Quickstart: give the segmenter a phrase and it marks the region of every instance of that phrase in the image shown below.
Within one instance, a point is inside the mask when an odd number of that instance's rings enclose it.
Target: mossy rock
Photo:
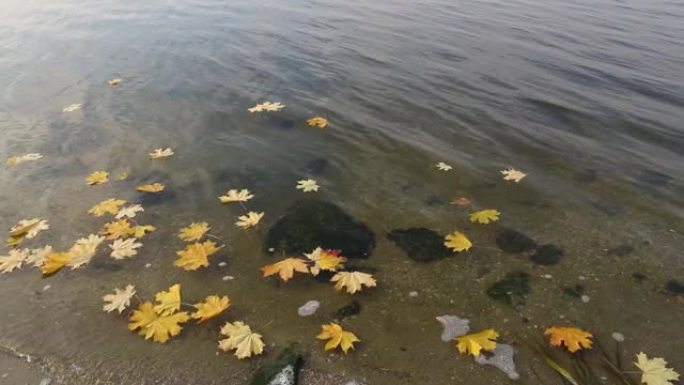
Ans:
[[[291,255],[300,255],[306,252],[310,252],[317,247],[321,247],[325,249],[340,249],[342,255],[349,258],[368,258],[375,247],[375,236],[366,225],[356,220],[336,205],[322,201],[311,200],[299,202],[289,209],[286,215],[281,218],[269,229],[264,247],[265,251],[273,253]]]
[[[452,254],[444,245],[444,238],[439,234],[431,230],[424,228],[410,228],[408,229],[396,229],[387,234],[387,238],[393,242],[405,252],[413,260],[419,262],[428,262],[442,259]]]
[[[537,247],[537,243],[530,237],[518,231],[510,229],[504,229],[496,236],[496,245],[502,250],[507,253],[520,253],[533,250]]]
[[[514,271],[506,274],[506,276],[501,280],[493,284],[487,289],[486,294],[491,298],[495,300],[509,305],[515,307],[524,305],[526,301],[526,295],[530,292],[529,279],[529,274],[521,271]]]
[[[303,363],[303,356],[299,353],[296,345],[291,345],[282,352],[274,362],[264,365],[256,371],[249,385],[270,385],[274,383],[281,385],[296,385],[298,380],[298,375]]]

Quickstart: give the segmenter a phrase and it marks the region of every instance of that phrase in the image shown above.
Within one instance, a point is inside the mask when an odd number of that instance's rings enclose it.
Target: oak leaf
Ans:
[[[208,257],[216,253],[220,249],[213,241],[206,241],[202,243],[194,243],[187,245],[186,249],[177,252],[179,258],[174,261],[174,266],[182,268],[186,270],[195,270],[201,267],[209,266]]]
[[[439,162],[436,164],[436,168],[441,171],[449,171],[453,169],[453,167],[443,162]]]
[[[220,202],[225,204],[233,202],[242,202],[250,200],[254,197],[249,190],[245,189],[238,190],[236,189],[229,189],[225,195],[219,197]]]
[[[499,221],[500,211],[492,209],[487,210],[482,210],[469,214],[469,218],[471,222],[475,222],[483,224],[487,224],[491,222]]]
[[[554,327],[556,326],[547,328],[544,334],[550,336],[550,344],[553,346],[558,346],[565,345],[568,351],[572,353],[582,349],[589,349],[592,345],[592,341],[589,339],[594,336],[590,333],[581,329],[573,327]]]
[[[657,357],[649,359],[645,353],[641,352],[637,355],[637,361],[635,364],[642,372],[641,382],[650,385],[672,385],[672,381],[677,381],[679,378],[679,374],[671,368],[667,368],[667,362],[662,358]]]
[[[470,241],[462,232],[455,231],[447,236],[446,235],[444,245],[449,248],[456,252],[466,251],[473,245]]]
[[[0,256],[0,273],[7,273],[12,271],[15,269],[20,268],[30,255],[30,251],[27,249],[11,249],[7,256]]]
[[[155,301],[158,303],[154,305],[154,311],[158,314],[164,316],[170,315],[181,309],[180,308],[181,306],[181,284],[174,284],[166,291],[161,291],[155,294]]]
[[[112,251],[110,256],[115,259],[122,259],[131,257],[137,254],[137,250],[135,250],[143,245],[137,242],[135,238],[128,238],[126,239],[117,239],[109,246]]]
[[[151,160],[152,159],[158,159],[168,157],[174,155],[174,151],[170,148],[157,148],[152,152],[148,154]]]
[[[180,312],[168,315],[160,315],[155,312],[153,305],[149,302],[144,302],[131,314],[128,329],[132,331],[139,329],[139,334],[145,336],[145,340],[152,338],[154,342],[165,343],[171,337],[178,335],[182,330],[181,324],[188,321],[189,317],[187,312]]]
[[[218,347],[224,351],[235,350],[235,356],[241,359],[247,358],[256,355],[262,354],[264,346],[261,335],[253,332],[249,326],[239,321],[237,321],[232,323],[228,322],[221,328],[220,333],[223,335],[229,337],[218,341],[219,343]]]
[[[86,184],[91,185],[96,185],[103,184],[109,181],[108,177],[109,173],[105,171],[96,171],[89,175],[86,179]]]
[[[456,337],[457,349],[462,353],[470,354],[476,357],[479,356],[482,350],[490,351],[496,348],[496,340],[499,335],[494,329],[487,329],[480,332],[468,334],[462,336]]]
[[[519,183],[522,179],[526,177],[526,174],[518,170],[510,168],[511,169],[502,170],[501,172],[503,175],[503,179],[508,181],[512,181],[516,183]]]
[[[11,157],[6,160],[6,164],[12,166],[28,161],[33,161],[41,159],[43,157],[41,154],[37,153],[30,153],[24,155]]]
[[[160,183],[154,183],[150,184],[147,184],[141,185],[136,188],[136,190],[140,192],[155,193],[159,192],[164,191],[165,187],[165,185]]]
[[[328,124],[328,120],[322,117],[318,116],[311,118],[307,120],[307,124],[312,127],[325,128]]]
[[[287,258],[273,264],[267,265],[261,268],[263,277],[267,277],[273,275],[278,274],[281,279],[285,282],[292,278],[294,274],[294,272],[309,273],[309,269],[306,260],[299,258]]]
[[[270,111],[279,111],[286,106],[278,102],[273,103],[268,101],[264,101],[266,102],[256,104],[254,107],[248,108],[248,111],[251,113],[255,112]]]
[[[355,271],[353,272],[339,272],[331,278],[331,282],[336,282],[335,287],[336,290],[341,290],[345,287],[348,294],[352,294],[362,290],[363,286],[372,287],[376,287],[376,280],[369,274]]]
[[[132,228],[132,234],[135,238],[140,239],[142,238],[148,233],[155,231],[157,229],[153,226],[149,225],[139,225]]]
[[[144,210],[142,206],[138,204],[134,204],[136,205],[131,205],[123,208],[119,210],[115,217],[117,219],[121,219],[125,217],[129,218],[133,218],[136,216],[138,212],[143,212]]]
[[[347,258],[340,256],[340,250],[325,250],[319,247],[318,247],[310,253],[305,253],[304,255],[315,264],[310,269],[311,275],[317,276],[321,270],[330,271],[336,271],[343,263],[347,261]]]
[[[296,189],[300,189],[304,192],[317,192],[320,187],[315,180],[311,179],[307,179],[309,180],[301,180],[297,182],[297,184]]]
[[[69,253],[51,253],[46,256],[44,261],[41,266],[41,270],[44,275],[49,275],[54,273],[58,271],[67,265],[72,259],[72,255]]]
[[[180,230],[179,238],[187,242],[197,241],[201,240],[206,233],[210,230],[210,228],[207,222],[201,222],[197,223],[192,223],[188,226]]]
[[[211,295],[206,297],[204,301],[193,305],[197,310],[197,311],[191,314],[191,317],[198,320],[198,323],[201,323],[218,315],[230,307],[230,301],[228,296],[219,297],[215,295]]]
[[[324,348],[326,350],[334,349],[339,346],[343,351],[346,354],[349,349],[354,349],[353,343],[361,341],[352,332],[346,331],[337,323],[331,323],[326,325],[321,325],[322,330],[320,334],[316,336],[317,339],[324,340],[328,340]]]
[[[103,229],[98,233],[106,236],[106,239],[111,240],[122,238],[126,238],[133,234],[133,229],[127,219],[121,219],[121,220],[110,222],[105,224]]]
[[[123,289],[115,288],[113,294],[108,294],[102,297],[105,302],[105,305],[103,305],[103,310],[109,313],[110,311],[118,310],[119,314],[123,312],[130,304],[130,300],[136,293],[134,286],[129,284]]]
[[[100,217],[106,214],[110,214],[115,215],[121,210],[121,206],[127,202],[125,200],[115,199],[111,198],[101,202],[93,206],[87,213],[92,214],[97,217]]]
[[[238,217],[238,221],[236,223],[237,226],[245,229],[257,226],[257,225],[264,215],[263,211],[259,213],[255,212],[248,212],[247,215],[243,215]]]

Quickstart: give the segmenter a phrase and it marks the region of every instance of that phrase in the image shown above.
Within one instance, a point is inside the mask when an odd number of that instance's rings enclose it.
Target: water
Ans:
[[[592,331],[608,346],[615,330],[626,334],[625,355],[643,352],[664,357],[681,372],[684,360],[674,341],[681,338],[682,300],[664,290],[666,281],[683,278],[684,161],[684,5],[673,1],[376,1],[131,2],[5,1],[0,4],[0,154],[5,157],[40,151],[44,160],[1,169],[0,213],[6,229],[25,217],[49,218],[52,229],[28,245],[66,248],[76,239],[100,228],[105,221],[84,215],[93,204],[110,197],[139,201],[134,186],[149,182],[166,183],[168,200],[145,200],[140,222],[159,228],[143,241],[140,255],[124,262],[113,261],[102,251],[88,267],[45,278],[27,268],[2,276],[0,283],[0,338],[3,346],[34,355],[43,371],[67,383],[242,383],[263,360],[240,361],[216,350],[219,326],[226,320],[244,320],[266,337],[268,356],[293,341],[309,352],[303,383],[344,383],[352,377],[373,384],[493,383],[506,375],[458,354],[452,344],[441,342],[437,315],[452,314],[470,319],[473,331],[494,326],[518,351],[518,372],[530,382],[543,366],[525,346],[552,324],[574,324]],[[294,189],[297,179],[315,178],[323,188],[314,197],[337,204],[373,230],[378,244],[371,258],[358,264],[375,270],[379,288],[357,296],[363,311],[343,323],[364,341],[348,356],[324,353],[315,335],[350,298],[306,277],[280,286],[259,276],[259,267],[274,261],[260,250],[268,228],[298,200],[313,198]],[[193,302],[209,294],[229,294],[234,305],[219,321],[188,327],[179,338],[160,346],[126,331],[126,319],[101,312],[101,295],[132,282],[145,299],[176,282],[183,284],[184,297]],[[459,228],[476,244],[468,254],[417,265],[383,235],[391,229],[424,226],[444,235]],[[207,269],[188,273],[172,266],[176,250],[183,248],[176,231],[193,221],[209,221],[213,233],[228,244]],[[560,244],[566,254],[558,265],[540,266],[498,250],[494,238],[500,225],[520,230],[542,243]],[[530,273],[532,289],[525,306],[515,309],[490,300],[483,291],[513,269]],[[267,213],[258,231],[242,231],[232,224],[243,208],[219,205],[216,197],[230,188],[249,188],[258,196],[245,207]],[[470,225],[466,214],[474,209],[448,204],[459,195],[472,199],[476,208],[498,208],[503,214],[498,225]],[[128,171],[130,180],[86,187],[83,178],[95,170]],[[251,115],[245,109],[264,99],[285,103],[283,112]],[[519,185],[502,181],[499,171],[512,166],[529,174]],[[150,149],[168,146],[176,150],[174,158],[152,162],[146,158]],[[297,317],[297,308],[312,298],[323,302],[316,316]],[[563,288],[584,284],[588,304],[563,294]],[[315,114],[330,119],[328,129],[307,128],[304,121]],[[439,160],[454,165],[455,171],[443,174],[433,167]],[[606,251],[627,244],[635,250],[622,257]],[[62,107],[82,102],[82,110],[63,114]],[[118,87],[106,85],[112,76],[124,79]],[[641,284],[632,277],[635,272],[648,276]]]

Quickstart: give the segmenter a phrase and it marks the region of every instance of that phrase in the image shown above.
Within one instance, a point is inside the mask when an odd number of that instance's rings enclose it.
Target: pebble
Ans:
[[[49,285],[45,285],[43,288],[43,291],[49,290],[51,287],[51,285],[47,284]]]
[[[551,274],[545,274],[541,276],[543,277],[542,278],[548,279],[552,279],[553,278]]]
[[[413,298],[418,297],[418,293],[417,291],[413,291],[409,293],[409,297]]]
[[[590,301],[590,297],[587,295],[582,295],[581,297],[581,301],[584,303],[588,303]]]
[[[361,385],[358,381],[354,380],[351,380],[344,384],[345,385]]]
[[[50,385],[52,382],[53,381],[49,378],[44,378],[40,381],[39,385]]]
[[[234,278],[234,276],[228,275],[227,276],[223,276],[222,279],[223,281],[227,281],[235,279]]]
[[[625,338],[623,334],[619,332],[613,332],[611,336],[615,341],[622,342],[626,339]]]
[[[226,262],[222,261],[223,262],[219,262],[218,265],[220,267],[224,267],[228,264]]]
[[[147,263],[146,265],[145,263],[145,268],[149,268],[153,265],[151,263]]]
[[[320,306],[320,302],[315,300],[310,300],[305,303],[305,304],[298,308],[298,315],[304,317],[312,315],[317,311]]]
[[[582,281],[586,280],[586,277],[584,276],[580,276],[578,277],[580,281],[581,279]]]

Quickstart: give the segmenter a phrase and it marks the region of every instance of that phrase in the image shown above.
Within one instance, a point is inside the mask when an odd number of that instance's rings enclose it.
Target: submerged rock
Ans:
[[[304,317],[312,315],[317,311],[320,306],[320,302],[315,300],[310,300],[305,303],[305,304],[298,308],[298,315]]]
[[[388,233],[387,238],[393,242],[405,252],[413,260],[419,262],[428,262],[441,259],[450,255],[451,253],[444,245],[444,238],[434,231],[424,228],[411,228],[407,229],[395,229]]]
[[[515,351],[511,345],[501,343],[497,343],[495,348],[490,355],[482,354],[476,357],[475,360],[479,365],[492,365],[507,374],[510,379],[515,380],[521,378],[517,372],[515,363],[513,358]]]
[[[368,258],[375,246],[375,240],[374,235],[366,225],[357,221],[337,206],[327,202],[312,200],[299,202],[289,209],[288,213],[277,221],[269,230],[266,239],[264,250],[274,253],[284,253],[288,255],[300,255],[306,252],[310,252],[317,247],[321,247],[325,249],[339,249],[346,258]]]
[[[297,385],[299,371],[303,362],[302,354],[298,353],[296,347],[293,345],[284,350],[274,362],[263,366],[256,371],[249,385]]]
[[[665,288],[667,291],[673,294],[684,294],[684,284],[676,280],[671,280],[666,283]]]
[[[514,271],[508,273],[503,279],[493,284],[487,289],[486,294],[491,298],[497,301],[502,302],[514,307],[524,305],[526,300],[525,296],[530,292],[529,283],[529,276],[527,273],[520,271]]]
[[[579,299],[580,298],[584,295],[584,290],[585,290],[584,286],[580,284],[577,284],[573,287],[566,287],[563,289],[563,293],[568,296]]]
[[[436,320],[442,324],[444,328],[441,338],[442,341],[447,342],[451,341],[455,338],[467,334],[469,330],[469,320],[460,318],[457,316],[449,315],[437,316]]]
[[[561,248],[555,245],[551,244],[547,244],[538,247],[535,252],[530,258],[533,262],[542,265],[552,265],[558,263],[563,255],[563,252]]]
[[[350,304],[342,307],[335,312],[336,319],[340,321],[347,317],[353,316],[359,314],[361,310],[361,304],[354,299]]]
[[[501,250],[507,253],[520,253],[532,250],[537,247],[537,243],[532,239],[523,233],[510,229],[505,229],[499,233],[496,238],[496,244]]]

